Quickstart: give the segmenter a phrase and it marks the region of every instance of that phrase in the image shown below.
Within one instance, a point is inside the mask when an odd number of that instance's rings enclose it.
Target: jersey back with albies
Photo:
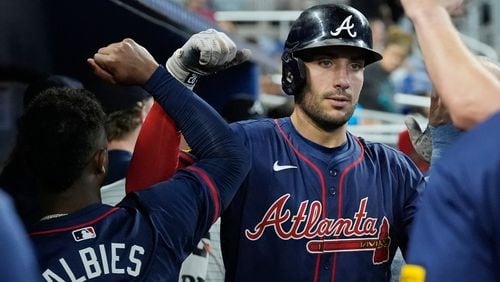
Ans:
[[[83,281],[90,279],[97,281],[177,281],[181,263],[193,249],[234,196],[249,168],[248,153],[242,145],[234,138],[228,126],[219,115],[200,98],[185,87],[160,66],[143,86],[172,118],[196,151],[200,158],[198,162],[176,173],[170,180],[159,183],[142,191],[128,194],[116,208],[102,204],[94,204],[65,216],[41,221],[31,230],[30,235],[35,244],[43,277],[48,281]]]
[[[226,281],[387,281],[390,277],[390,263],[398,246],[405,250],[408,238],[409,226],[413,218],[419,196],[417,189],[425,180],[412,161],[398,151],[382,144],[368,142],[347,133],[347,141],[342,147],[330,149],[320,146],[305,139],[294,129],[289,118],[275,120],[267,119],[232,124],[232,129],[243,138],[252,155],[252,169],[231,204],[222,217],[221,241],[226,269]]]
[[[196,172],[185,170],[178,173],[172,180],[164,182],[144,191],[129,194],[117,207],[101,204],[94,204],[75,213],[59,218],[40,222],[30,233],[36,249],[42,274],[46,281],[84,281],[90,279],[97,281],[177,281],[181,263],[191,251],[193,247],[202,237],[216,218],[214,204],[209,186]]]

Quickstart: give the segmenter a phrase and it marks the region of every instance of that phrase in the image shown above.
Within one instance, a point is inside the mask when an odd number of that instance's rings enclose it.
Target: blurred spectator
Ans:
[[[97,95],[107,114],[105,127],[108,141],[107,147],[108,151],[108,171],[101,190],[102,202],[111,205],[116,205],[125,195],[125,178],[127,174],[128,168],[142,124],[153,104],[153,99],[149,94],[139,87],[122,87],[105,85],[107,86],[100,87]]]
[[[215,10],[220,11],[232,11],[247,10],[248,8],[248,0],[213,0],[211,1]]]
[[[228,21],[217,21],[215,17],[215,11],[212,6],[210,0],[185,0],[185,7],[189,10],[199,15],[206,20],[207,20],[218,25],[220,29],[222,29],[225,31],[233,33],[236,32],[236,28],[232,22]]]
[[[420,53],[421,52],[415,51],[408,57],[403,67],[399,68],[391,74],[391,80],[394,86],[396,92],[411,94],[421,95],[424,93],[430,93],[432,89],[432,83],[428,75]]]
[[[394,87],[390,79],[390,74],[402,65],[411,50],[412,40],[412,36],[397,26],[391,26],[389,30],[387,42],[382,53],[383,57],[381,61],[366,68],[365,75],[364,85],[360,95],[359,102],[363,108],[367,109],[391,112],[398,112],[399,110],[393,99],[395,91]]]
[[[386,43],[387,37],[387,27],[385,23],[380,19],[376,18],[369,20],[372,31],[373,50],[374,49],[379,52],[382,52]]]
[[[208,4],[208,0],[186,0],[185,5],[186,8],[191,11],[198,14],[204,18],[212,22],[215,22],[215,12]]]

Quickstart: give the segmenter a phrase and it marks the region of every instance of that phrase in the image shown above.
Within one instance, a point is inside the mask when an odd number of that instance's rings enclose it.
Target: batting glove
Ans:
[[[166,65],[169,72],[178,80],[191,89],[194,87],[200,76],[208,75],[242,63],[250,58],[251,54],[250,50],[246,49],[238,50],[234,42],[225,34],[212,29],[209,29],[193,35],[181,48],[177,49],[171,57],[167,60]]]
[[[418,123],[414,117],[409,116],[405,118],[405,124],[408,129],[410,138],[413,145],[416,151],[423,159],[429,163],[431,162],[432,152],[432,138],[430,129],[428,124],[423,133]]]

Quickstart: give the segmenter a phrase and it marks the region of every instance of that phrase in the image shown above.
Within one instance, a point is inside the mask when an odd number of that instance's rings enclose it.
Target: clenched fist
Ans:
[[[143,85],[151,76],[159,65],[147,50],[133,40],[127,38],[120,42],[111,44],[106,47],[100,48],[93,58],[87,60],[97,75],[103,79],[114,84],[118,83],[125,85]]]

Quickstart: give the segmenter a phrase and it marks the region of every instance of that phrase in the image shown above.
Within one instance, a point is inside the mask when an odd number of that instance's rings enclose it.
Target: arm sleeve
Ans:
[[[152,94],[156,101],[171,118],[176,121],[177,127],[183,134],[186,140],[191,146],[193,154],[199,159],[190,169],[198,175],[213,188],[212,195],[216,205],[221,211],[228,205],[249,169],[250,164],[247,150],[242,145],[238,139],[234,137],[228,125],[216,111],[200,98],[170,75],[161,65],[143,87]],[[162,142],[156,137],[155,142]]]
[[[176,127],[175,123],[165,112],[156,101],[147,116],[141,128],[130,163],[126,179],[126,191],[127,193],[141,190],[168,179],[175,173],[178,165],[178,159],[180,139],[180,134]],[[161,142],[156,141],[161,140]]]

